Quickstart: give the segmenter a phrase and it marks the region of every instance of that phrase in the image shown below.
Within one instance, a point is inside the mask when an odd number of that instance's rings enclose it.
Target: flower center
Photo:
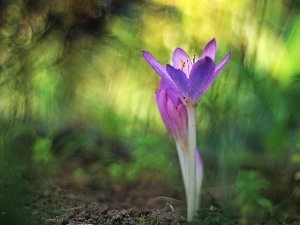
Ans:
[[[183,70],[185,68],[186,64],[186,62],[182,59],[180,59],[181,65],[182,66],[178,69]]]

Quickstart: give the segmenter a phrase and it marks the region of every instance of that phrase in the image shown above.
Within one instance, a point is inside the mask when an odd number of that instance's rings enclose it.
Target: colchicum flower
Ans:
[[[196,145],[196,109],[201,98],[217,77],[227,63],[231,56],[230,51],[227,55],[221,62],[215,65],[216,44],[216,40],[212,39],[205,47],[200,58],[196,61],[194,56],[192,61],[185,51],[177,47],[173,53],[172,60],[173,65],[168,64],[164,67],[149,53],[143,50],[142,55],[162,79],[161,84],[155,97],[160,113],[165,124],[175,141],[181,168],[187,200],[187,220],[191,221],[199,206],[199,198],[202,181],[203,168],[200,153]]]
[[[198,61],[195,61],[195,56],[192,61],[185,51],[180,48],[176,48],[173,53],[172,60],[173,66],[168,64],[164,68],[149,52],[143,51],[142,54],[146,60],[163,80],[168,84],[170,88],[174,90],[185,103],[186,104],[190,104],[197,105],[199,101],[203,95],[211,85],[227,63],[231,56],[231,53],[228,53],[226,57],[219,63],[215,66],[216,44],[216,40],[212,39],[206,46],[203,51],[203,52]]]

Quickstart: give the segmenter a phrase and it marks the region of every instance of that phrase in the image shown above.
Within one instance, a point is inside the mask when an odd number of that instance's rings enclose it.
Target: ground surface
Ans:
[[[217,189],[206,190],[202,197],[202,206],[193,222],[187,223],[185,217],[186,214],[183,190],[175,191],[176,195],[171,189],[175,189],[154,179],[152,180],[140,178],[136,181],[129,184],[119,184],[111,182],[105,177],[105,173],[99,172],[76,177],[73,176],[78,160],[72,159],[68,163],[64,162],[60,172],[54,175],[50,185],[43,186],[35,189],[35,186],[30,188],[30,195],[26,197],[26,215],[33,219],[28,223],[21,224],[40,225],[96,225],[101,224],[106,225],[110,224],[143,225],[153,225],[176,224],[192,225],[196,224],[207,225],[232,225],[241,224],[238,210],[234,211],[230,211],[219,204],[217,199],[213,197],[213,192],[218,192]],[[300,216],[295,212],[293,217],[288,220],[282,220],[274,213],[273,217],[263,217],[244,224],[265,225],[263,224],[276,225],[282,224],[287,225],[300,225]],[[11,221],[19,221],[23,215],[18,215],[19,219],[11,220],[17,212],[7,213],[5,207],[0,216],[0,225],[15,225]]]
[[[142,182],[130,188],[121,190],[121,187],[114,187],[115,190],[102,190],[95,192],[85,187],[86,191],[74,186],[70,183],[67,185],[61,184],[55,188],[43,192],[39,192],[31,199],[32,203],[28,205],[28,210],[45,224],[50,225],[74,225],[97,224],[126,224],[130,225],[141,224],[186,224],[184,208],[185,203],[178,200],[162,196],[158,196],[151,198],[152,195],[160,191],[155,187],[153,183],[144,183]],[[221,210],[212,206],[211,208],[201,209],[197,218],[203,222],[206,220],[208,222],[200,224],[238,224],[236,219],[225,217]],[[194,224],[199,224],[199,221]]]
[[[186,224],[185,202],[181,200],[168,197],[173,195],[168,186],[153,180],[143,180],[142,178],[137,181],[124,185],[117,184],[107,181],[104,174],[99,173],[86,175],[75,179],[72,175],[75,169],[74,164],[74,159],[68,163],[64,163],[60,173],[56,174],[52,184],[48,187],[43,189],[34,191],[27,204],[27,212],[31,214],[36,218],[40,220],[42,224],[53,225],[57,225],[120,224],[136,225],[139,224],[162,224]],[[217,205],[211,205],[211,207],[201,209],[195,223],[198,224],[201,219],[201,224],[237,224],[234,218],[229,218],[219,209]]]

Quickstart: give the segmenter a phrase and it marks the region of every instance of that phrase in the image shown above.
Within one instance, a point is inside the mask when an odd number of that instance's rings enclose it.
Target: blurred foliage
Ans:
[[[178,175],[176,179],[180,179],[179,168],[172,170],[171,166],[176,166],[176,152],[157,111],[153,98],[159,79],[141,56],[141,50],[147,50],[164,64],[169,63],[172,51],[178,46],[184,48],[189,54],[199,56],[206,43],[215,36],[217,40],[217,63],[228,51],[232,51],[231,61],[201,101],[198,110],[198,143],[203,155],[205,176],[203,188],[220,187],[224,204],[230,200],[230,191],[226,188],[237,182],[239,191],[234,201],[244,201],[254,209],[268,208],[267,199],[286,213],[294,213],[299,210],[300,168],[299,156],[300,152],[300,53],[300,0],[261,1],[257,0],[233,1],[217,0],[209,1],[149,0],[110,0],[68,0],[64,1],[54,0],[1,0],[0,5],[0,114],[0,186],[13,181],[25,186],[43,178],[45,182],[67,163],[74,162],[74,177],[84,176],[86,164],[91,164],[95,171],[105,168],[115,182],[122,176],[129,180],[140,177],[145,172],[149,179],[156,179],[152,175],[158,173],[170,183],[168,176]],[[269,182],[262,197],[254,184],[248,187],[248,183],[262,181]],[[239,173],[241,169],[245,171],[257,171],[253,178],[251,172]],[[243,193],[252,194],[248,197],[241,197]],[[152,135],[161,136],[156,139]]]
[[[241,211],[241,224],[245,224],[249,223],[249,219],[252,219],[253,222],[258,221],[264,216],[266,212],[272,215],[273,211],[273,204],[267,199],[262,196],[262,191],[266,191],[270,184],[268,181],[260,177],[259,173],[254,171],[241,171],[236,181],[235,185],[238,192],[235,202],[237,206]]]
[[[113,163],[108,167],[108,171],[113,182],[117,184],[126,184],[142,179],[151,180],[155,179],[161,182],[165,182],[171,186],[178,183],[180,179],[179,170],[176,166],[175,160],[170,160],[170,156],[175,155],[172,148],[167,144],[162,144],[163,140],[159,136],[155,135],[148,134],[143,137],[140,137],[135,140],[133,144],[133,150],[131,153],[132,159],[132,163],[121,161],[117,161]]]

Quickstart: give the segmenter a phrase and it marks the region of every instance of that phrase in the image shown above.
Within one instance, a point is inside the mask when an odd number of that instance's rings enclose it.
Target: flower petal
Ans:
[[[157,93],[155,94],[155,98],[160,114],[165,125],[169,132],[175,140],[185,140],[186,136],[187,128],[187,110],[185,106],[174,91],[168,87],[164,81],[162,80],[159,86]]]
[[[173,51],[172,60],[173,66],[174,68],[182,70],[186,75],[188,78],[189,74],[189,73],[192,67],[192,63],[189,56],[188,55],[184,50],[180,48],[176,48],[174,52]]]
[[[180,92],[181,96],[179,97],[185,96],[187,95],[188,85],[187,86],[188,79],[186,75],[182,70],[176,69],[172,66],[167,64],[166,67],[166,69],[173,82],[174,82],[177,87],[178,91],[175,91],[179,94]]]
[[[157,92],[158,93],[162,91],[164,88],[164,90],[168,96],[172,101],[175,104],[179,104],[177,103],[181,100],[180,99],[177,93],[170,88],[170,87],[165,80],[162,79],[159,85]]]
[[[180,139],[181,135],[182,132],[181,132],[184,127],[182,125],[182,121],[177,110],[177,108],[174,104],[171,99],[167,97],[167,102],[166,106],[168,114],[169,119],[170,118],[173,129],[175,135],[174,139]]]
[[[186,137],[185,136],[187,132],[186,132],[188,129],[188,120],[187,109],[185,105],[183,104],[181,100],[178,100],[181,102],[177,104],[177,109],[179,116],[181,119],[181,131],[180,136],[182,140],[186,140]]]
[[[169,75],[164,67],[148,52],[144,51],[142,51],[142,54],[145,59],[151,66],[156,72],[170,87],[171,88],[175,91],[178,91],[176,86]]]
[[[217,65],[216,64],[214,75],[216,78],[218,75],[227,63],[229,60],[231,56],[231,52],[229,52],[225,58]]]
[[[161,92],[163,89],[167,89],[170,88],[166,82],[162,79],[160,82],[159,86],[158,87],[157,93]]]
[[[149,52],[143,51],[142,50],[142,54],[143,56],[146,60],[156,72],[156,73],[164,79],[167,79],[168,77],[168,75],[166,69],[152,56]]]
[[[206,91],[213,82],[214,81],[216,77],[212,76],[214,75],[215,67],[213,60],[209,57],[204,57],[206,58],[201,59],[195,63],[191,71],[189,82],[189,89],[188,91],[190,100],[195,103],[198,103],[201,98]]]
[[[212,59],[213,61],[215,60],[216,50],[216,40],[214,37],[206,46],[203,51],[201,56],[200,59],[202,59],[206,57],[208,57]]]
[[[157,91],[156,95],[155,93],[155,98],[157,105],[158,108],[163,121],[167,129],[172,136],[175,135],[175,131],[176,132],[174,128],[171,120],[168,113],[166,105],[167,105],[167,96],[166,89],[162,89],[161,91]]]

